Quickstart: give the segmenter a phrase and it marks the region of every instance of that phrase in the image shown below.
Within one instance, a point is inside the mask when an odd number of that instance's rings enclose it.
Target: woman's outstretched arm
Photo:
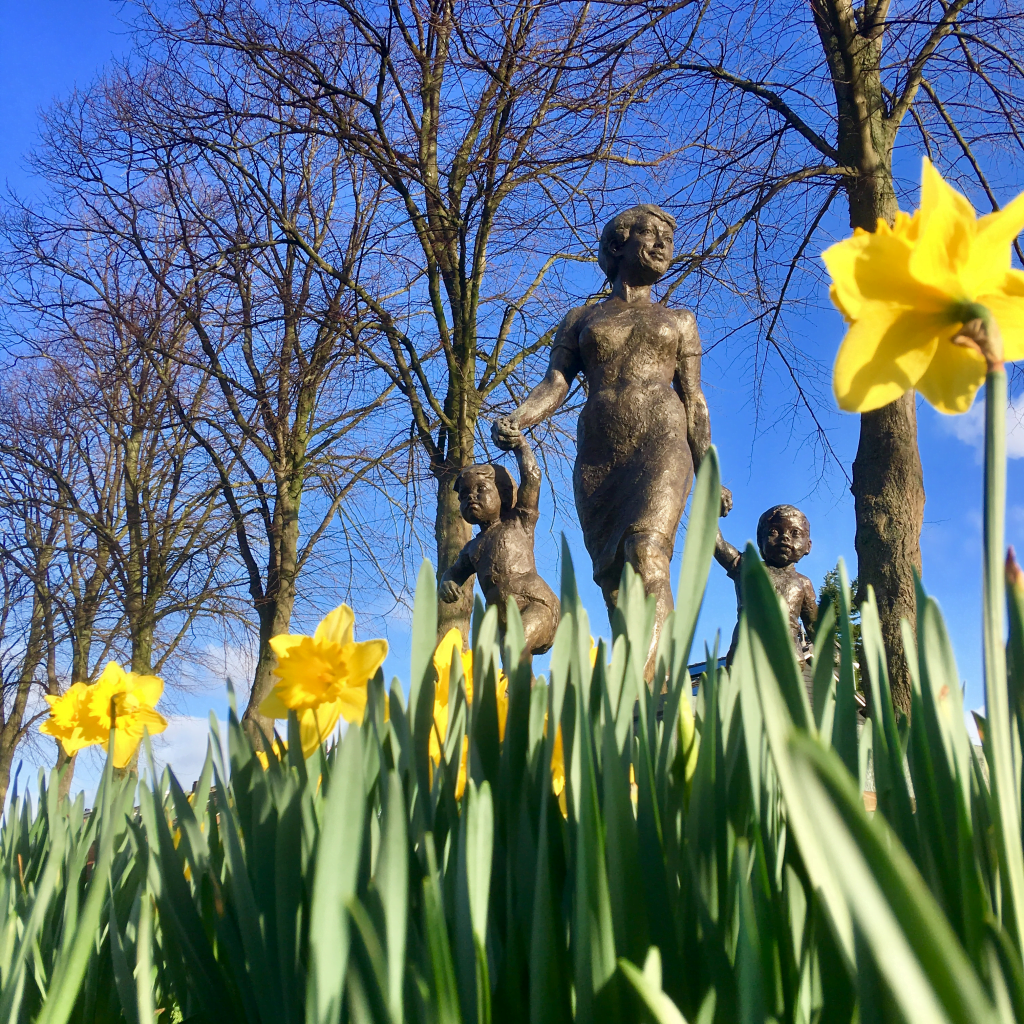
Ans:
[[[577,333],[577,324],[581,310],[573,310],[562,320],[552,344],[549,366],[544,378],[530,393],[524,401],[511,415],[498,418],[492,426],[492,436],[496,445],[504,450],[510,450],[515,433],[521,428],[531,427],[552,415],[565,400],[573,379],[582,368]]]

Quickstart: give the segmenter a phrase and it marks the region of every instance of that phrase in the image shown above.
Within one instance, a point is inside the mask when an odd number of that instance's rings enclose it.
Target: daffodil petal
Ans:
[[[1024,360],[1024,272],[1013,269],[1005,274],[999,293],[982,296],[979,301],[990,310],[1003,337],[1004,349],[1004,358],[1008,361]]]
[[[971,297],[990,291],[999,286],[1005,275],[1011,268],[1011,245],[1024,228],[1024,192],[1000,210],[981,217],[977,223],[970,264],[961,276]]]
[[[923,310],[939,311],[945,303],[943,295],[918,281],[910,272],[910,261],[913,249],[907,240],[880,221],[876,233],[858,231],[855,236],[833,245],[822,255],[833,281],[830,297],[848,321],[858,319],[869,303],[880,302]]]
[[[341,713],[340,701],[322,704],[314,711],[306,711],[300,718],[300,740],[304,758],[311,756],[320,745],[330,737],[336,726]]]
[[[132,716],[135,727],[141,732],[142,728],[146,728],[151,736],[161,733],[168,727],[168,722],[160,713],[150,707],[145,707],[137,710]]]
[[[115,687],[121,683],[126,675],[121,666],[114,662],[109,662],[104,668],[94,685],[95,688],[102,687]]]
[[[131,673],[129,678],[133,684],[132,693],[143,703],[152,707],[160,700],[164,686],[162,678],[149,675],[138,675]]]
[[[349,723],[362,724],[367,701],[367,690],[365,686],[359,687],[346,687],[342,688],[337,702],[339,706],[341,715]]]
[[[353,642],[354,612],[347,604],[342,604],[327,615],[316,628],[314,639],[319,640],[329,640],[343,646]]]
[[[966,299],[959,272],[967,267],[976,230],[975,213],[969,201],[946,182],[928,159],[924,158],[923,165],[920,210],[920,234],[910,258],[909,269],[916,280],[954,298]]]
[[[276,656],[279,658],[286,656],[292,649],[300,645],[302,641],[308,639],[305,635],[291,634],[281,634],[270,638],[269,643]]]
[[[456,628],[451,628],[437,645],[433,657],[433,664],[437,675],[439,699],[446,704],[448,699],[448,685],[450,678],[451,668],[457,654],[461,654],[463,645],[462,633]]]
[[[949,414],[966,412],[971,406],[976,392],[984,381],[986,370],[985,359],[974,350],[955,344],[950,340],[944,340],[938,345],[930,366],[916,384],[917,389],[938,411]]]
[[[350,685],[363,685],[374,676],[383,663],[387,655],[388,647],[386,640],[380,639],[373,639],[347,645],[344,650],[344,654],[347,671],[347,680]]]
[[[267,717],[275,719],[287,719],[289,710],[288,706],[284,704],[277,692],[276,686],[263,700],[259,706],[259,713]]]
[[[116,729],[114,738],[113,764],[115,768],[123,769],[129,764],[141,741],[141,733],[133,736],[124,730]]]
[[[865,307],[861,317],[851,325],[837,355],[833,376],[834,391],[840,407],[848,411],[863,412],[879,408],[895,400],[915,385],[929,366],[940,337],[952,335],[952,326],[949,314],[924,314],[877,303]]]

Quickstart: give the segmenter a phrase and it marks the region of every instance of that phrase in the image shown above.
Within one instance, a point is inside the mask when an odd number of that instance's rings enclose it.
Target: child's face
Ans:
[[[493,479],[482,474],[474,473],[464,473],[460,485],[459,497],[461,514],[464,520],[474,525],[486,525],[499,520],[501,512],[501,502],[499,493]]]
[[[786,516],[780,515],[772,518],[767,524],[761,553],[764,560],[768,565],[780,568],[794,564],[809,552],[811,544],[806,520],[801,516]]]

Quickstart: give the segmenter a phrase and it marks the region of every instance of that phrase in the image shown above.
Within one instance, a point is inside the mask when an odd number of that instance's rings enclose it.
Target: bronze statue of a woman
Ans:
[[[657,600],[655,628],[645,674],[650,681],[661,628],[673,606],[669,568],[681,516],[697,466],[710,445],[710,418],[701,386],[701,345],[693,313],[652,302],[651,287],[669,270],[673,251],[674,217],[658,207],[642,204],[617,215],[602,230],[598,261],[611,283],[611,296],[602,302],[573,309],[563,318],[553,342],[547,374],[512,415],[499,418],[491,427],[495,444],[507,451],[520,428],[529,427],[552,415],[566,398],[573,378],[582,371],[588,383],[587,399],[579,417],[573,491],[586,545],[592,559],[595,581],[601,586],[610,615],[614,608],[623,566],[628,561]],[[732,507],[731,492],[722,487],[722,515]]]

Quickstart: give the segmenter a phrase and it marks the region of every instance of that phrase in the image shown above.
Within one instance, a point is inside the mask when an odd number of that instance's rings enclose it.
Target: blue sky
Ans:
[[[756,424],[749,383],[713,353],[704,361],[705,388],[725,483],[734,490],[735,508],[722,530],[738,546],[753,534],[758,514],[771,505],[786,501],[799,505],[810,518],[814,548],[799,567],[817,585],[840,556],[845,558],[852,577],[855,570],[853,501],[842,473],[834,469],[821,478],[814,454],[791,431],[789,418]],[[34,143],[37,111],[76,85],[85,86],[106,61],[125,51],[128,42],[118,18],[119,4],[101,0],[36,0],[32,3],[0,1],[0,180],[29,195],[35,187],[22,158]],[[962,417],[944,417],[919,400],[919,436],[927,496],[922,544],[925,586],[942,605],[966,688],[966,707],[979,707],[983,700],[980,671],[981,405]],[[555,567],[561,531],[566,531],[595,634],[609,633],[599,592],[589,581],[589,563],[574,521],[571,493],[561,492],[557,517],[548,494],[538,535],[538,565],[557,588]],[[161,750],[178,768],[184,785],[190,785],[205,746],[205,713],[212,708],[222,718],[227,708],[221,687],[211,679],[211,692],[182,699]],[[1024,401],[1010,412],[1008,541],[1024,548]],[[698,629],[698,642],[712,639],[717,628],[728,638],[736,609],[731,581],[715,566]],[[809,316],[800,329],[809,348],[828,362],[843,333],[839,315],[827,312]],[[856,450],[858,418],[837,414],[830,420],[833,444],[848,471]],[[392,649],[385,670],[404,679],[408,663],[408,629],[400,616],[386,625]],[[314,625],[320,610],[300,603],[296,617],[303,628]],[[49,744],[26,754],[26,767],[49,762]],[[716,340],[716,324],[701,320],[700,327],[706,345]],[[89,788],[95,770],[85,763],[76,781]],[[679,535],[674,573],[677,569],[683,534]]]

